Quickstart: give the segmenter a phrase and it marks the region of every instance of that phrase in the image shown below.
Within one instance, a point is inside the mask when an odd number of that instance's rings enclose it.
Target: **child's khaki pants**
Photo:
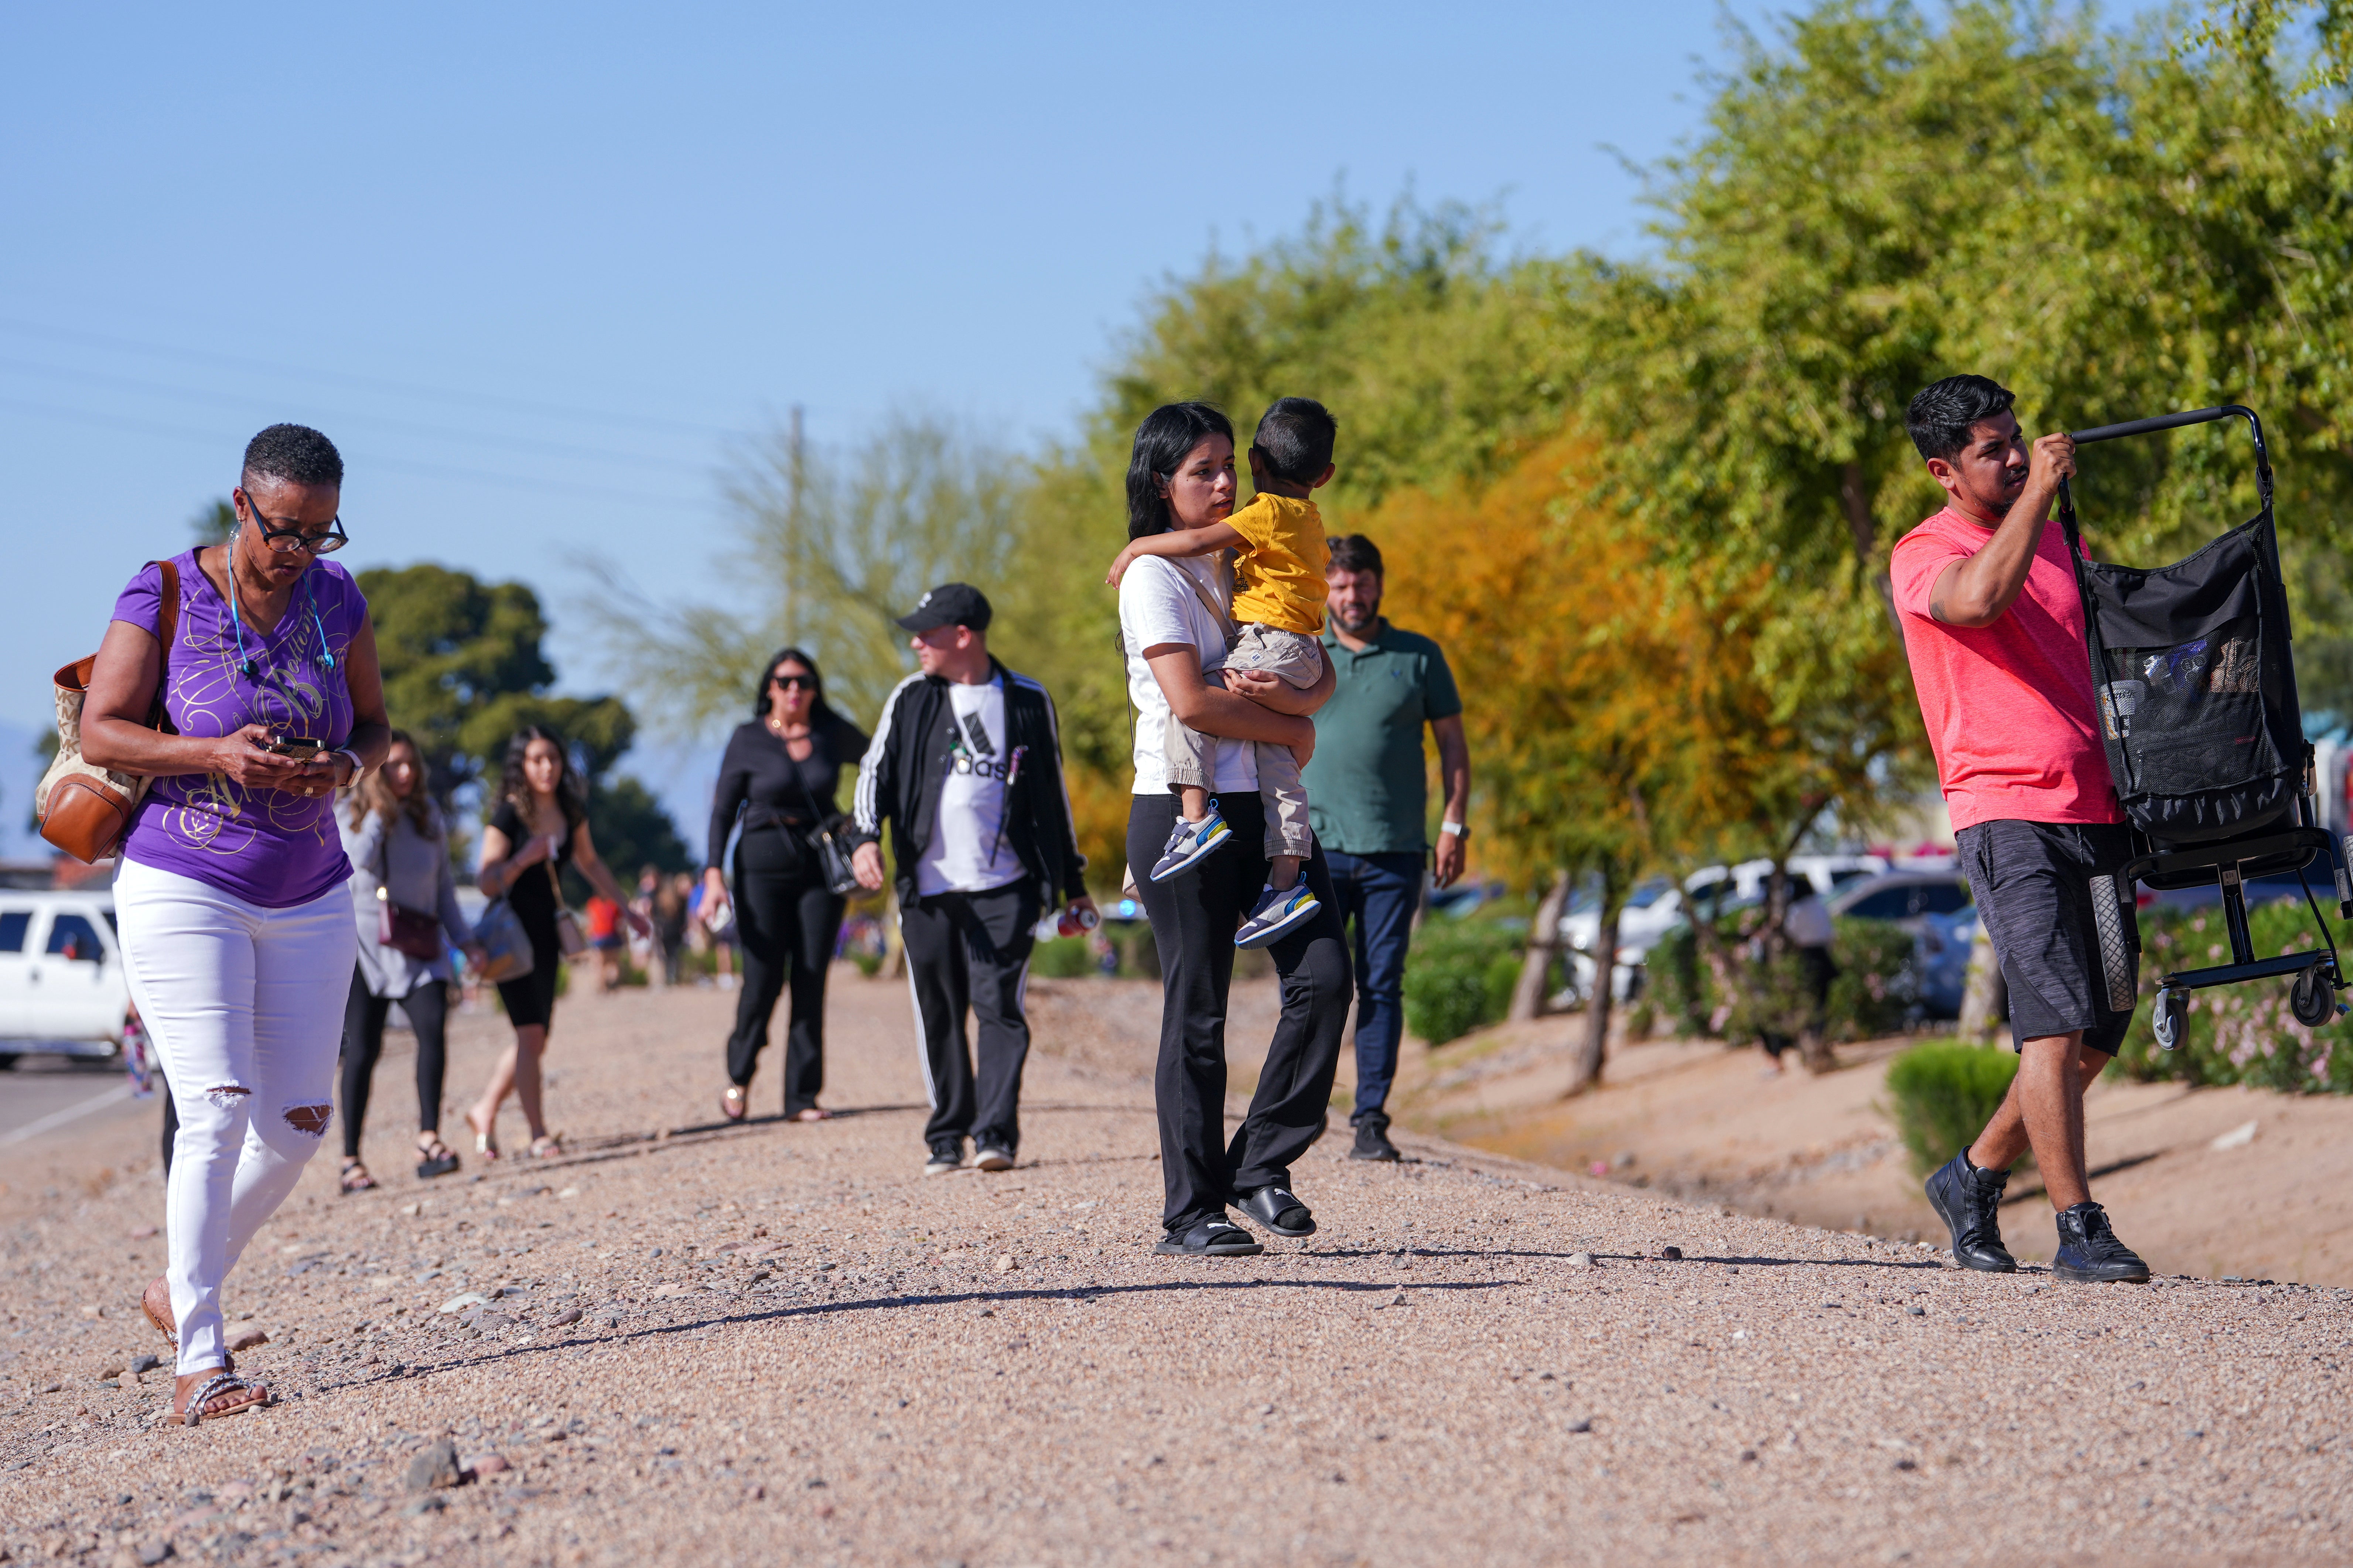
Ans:
[[[1260,742],[1254,747],[1260,793],[1266,805],[1264,854],[1308,857],[1314,849],[1306,801],[1296,758],[1289,747]],[[1203,665],[1204,678],[1226,668],[1271,674],[1299,690],[1312,687],[1321,679],[1323,652],[1317,637],[1257,624],[1244,624],[1227,657]],[[1164,747],[1168,784],[1172,789],[1189,785],[1215,791],[1211,772],[1218,739],[1188,729],[1172,714],[1167,721]]]

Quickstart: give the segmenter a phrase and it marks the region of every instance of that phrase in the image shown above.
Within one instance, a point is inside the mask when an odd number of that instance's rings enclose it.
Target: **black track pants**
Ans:
[[[1221,1214],[1237,1193],[1290,1182],[1290,1166],[1324,1131],[1339,1052],[1353,999],[1351,965],[1326,862],[1320,845],[1303,868],[1322,910],[1268,949],[1282,980],[1282,1012],[1251,1105],[1229,1142],[1223,1131],[1226,1086],[1225,1016],[1235,956],[1234,931],[1266,884],[1270,863],[1261,852],[1263,805],[1257,795],[1236,793],[1219,797],[1233,838],[1191,870],[1163,884],[1149,881],[1148,873],[1166,844],[1178,811],[1174,795],[1138,795],[1133,803],[1126,847],[1154,932],[1164,976],[1164,1010],[1155,1087],[1165,1184],[1164,1223],[1173,1234]]]
[[[791,1004],[784,1065],[784,1108],[788,1117],[815,1105],[824,1081],[823,1040],[826,982],[846,904],[815,878],[809,857],[781,830],[763,829],[743,835],[735,859],[734,894],[744,972],[735,1026],[728,1042],[727,1068],[731,1082],[745,1088],[753,1081],[760,1054],[768,1045],[771,1016],[789,980]]]
[[[446,1062],[447,986],[441,981],[426,981],[404,999],[376,997],[368,991],[364,978],[356,969],[348,1000],[341,1063],[342,1117],[344,1155],[357,1158],[375,1070],[379,1058],[390,1007],[397,999],[410,1023],[417,1040],[416,1077],[421,1131],[438,1131]]]
[[[969,1134],[981,1146],[1018,1152],[1019,1085],[1030,1038],[1022,1001],[1040,902],[1033,883],[1026,879],[1005,888],[976,893],[944,893],[903,905],[899,917],[923,1047],[925,1081],[933,1110],[923,1133],[927,1143]],[[967,1009],[976,1028],[977,1068],[965,1032]]]

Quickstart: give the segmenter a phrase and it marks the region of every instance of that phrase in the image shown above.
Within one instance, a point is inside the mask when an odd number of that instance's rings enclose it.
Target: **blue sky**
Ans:
[[[814,439],[842,440],[896,403],[943,408],[1026,443],[1071,430],[1114,341],[1163,274],[1292,229],[1339,180],[1356,196],[1498,201],[1525,247],[1640,248],[1639,187],[1620,159],[1653,160],[1697,124],[1696,70],[1725,54],[1713,0],[1644,5],[1092,7],[12,6],[1,21],[0,433],[9,559],[0,580],[0,852],[20,849],[30,783],[17,757],[50,713],[47,671],[96,646],[114,592],[143,559],[185,547],[188,517],[231,485],[244,440],[276,418],[315,424],[337,439],[350,467],[343,508],[355,567],[430,559],[537,586],[558,621],[554,650],[569,690],[600,689],[598,649],[565,612],[583,589],[582,555],[604,554],[654,594],[715,595],[710,562],[725,537],[715,482],[732,441],[804,404]],[[707,749],[647,746],[632,761],[697,836]]]

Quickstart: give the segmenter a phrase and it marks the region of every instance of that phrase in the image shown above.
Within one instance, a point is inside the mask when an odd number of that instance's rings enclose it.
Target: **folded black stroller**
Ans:
[[[2135,838],[2136,857],[2113,878],[2094,878],[2092,890],[2112,1009],[2128,1012],[2136,1002],[2136,880],[2160,890],[2219,884],[2233,961],[2223,965],[2162,975],[2154,1024],[2158,1043],[2170,1051],[2181,1043],[2189,990],[2293,974],[2291,1010],[2301,1024],[2316,1028],[2345,1011],[2336,994],[2347,988],[2332,938],[2303,869],[2323,857],[2332,868],[2341,917],[2353,921],[2353,837],[2341,844],[2317,825],[2312,746],[2305,740],[2293,665],[2288,607],[2277,553],[2272,473],[2258,416],[2243,406],[2223,405],[2072,433],[2078,446],[2236,417],[2247,420],[2254,443],[2261,508],[2258,515],[2172,567],[2142,569],[2084,562],[2071,489],[2062,481],[2059,508],[2085,611],[2086,638],[2112,774]],[[2323,951],[2257,958],[2249,935],[2244,879],[2295,872],[2322,937]]]

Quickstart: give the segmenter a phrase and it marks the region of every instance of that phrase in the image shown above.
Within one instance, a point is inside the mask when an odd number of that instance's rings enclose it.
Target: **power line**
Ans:
[[[366,457],[361,465],[427,478],[459,479],[534,491],[567,493],[665,509],[678,508],[681,499],[677,494],[662,496],[560,480],[528,479],[464,467],[422,463],[396,458]],[[222,433],[110,414],[67,408],[0,395],[0,406],[37,416],[112,430],[123,430],[198,443],[217,451],[225,447]],[[232,452],[239,449],[231,437],[226,444]]]
[[[704,477],[711,472],[709,466],[605,448],[597,448],[526,437],[468,431],[383,416],[320,410],[311,418],[329,417],[433,437],[538,454],[651,468]],[[218,406],[266,407],[290,401],[274,395],[214,392],[93,372],[70,369],[0,356],[0,369],[75,384],[175,398]]]
[[[537,400],[461,391],[292,365],[247,357],[185,349],[0,316],[0,331],[188,363],[300,377],[369,390],[447,402],[470,403],[481,406],[721,438],[736,437],[747,433],[724,426],[639,415],[629,415]]]

